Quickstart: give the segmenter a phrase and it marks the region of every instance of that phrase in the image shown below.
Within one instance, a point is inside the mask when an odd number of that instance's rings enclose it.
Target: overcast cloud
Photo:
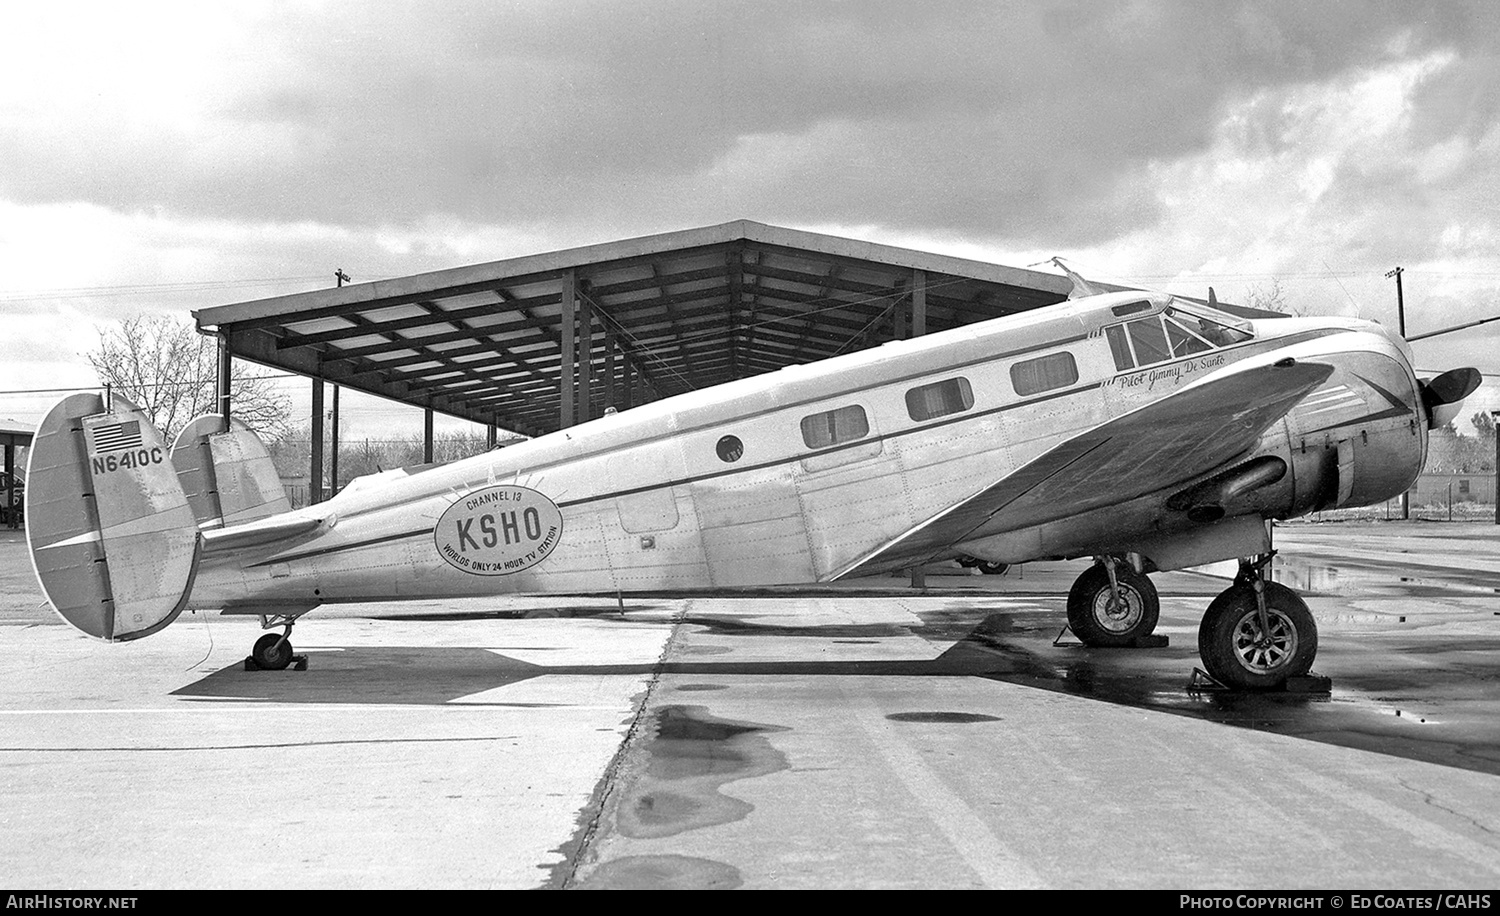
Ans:
[[[1500,313],[1500,85],[1500,13],[1489,3],[1085,3],[813,2],[30,4],[9,9],[0,47],[0,297],[10,339],[0,390],[91,382],[84,360],[97,324],[145,309],[177,312],[326,285],[337,266],[364,280],[743,218],[1016,264],[1062,254],[1086,272],[1202,295],[1210,282],[1229,300],[1279,279],[1293,306],[1395,321],[1389,267],[1404,265],[1413,333]],[[1463,360],[1496,372],[1495,337],[1483,329],[1419,345],[1419,359],[1440,369]],[[32,420],[47,404],[0,395],[0,415]]]

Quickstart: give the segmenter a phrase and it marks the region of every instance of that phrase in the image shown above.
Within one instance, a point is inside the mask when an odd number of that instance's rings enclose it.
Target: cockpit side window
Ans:
[[[1158,316],[1132,321],[1126,325],[1138,365],[1146,365],[1163,361],[1173,357]]]
[[[1193,312],[1174,306],[1165,311],[1170,320],[1175,320],[1214,347],[1229,346],[1253,339],[1253,335],[1247,322],[1222,313],[1204,314]]]
[[[1104,330],[1114,359],[1117,371],[1124,371],[1134,367],[1134,363],[1123,325],[1113,325]]]
[[[1200,337],[1186,326],[1180,323],[1175,318],[1169,317],[1164,321],[1168,337],[1174,357],[1181,357],[1213,349],[1212,344]],[[1199,323],[1195,321],[1191,323],[1195,326]]]

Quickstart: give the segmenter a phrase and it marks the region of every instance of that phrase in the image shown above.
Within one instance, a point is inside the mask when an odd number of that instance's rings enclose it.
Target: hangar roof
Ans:
[[[905,335],[914,285],[925,300],[925,330],[933,332],[1063,301],[1072,286],[1066,277],[744,221],[716,225],[195,311],[199,330],[223,334],[234,356],[454,416],[534,435],[559,428],[564,416],[560,391],[566,377],[563,293],[571,279],[581,304],[577,351],[590,353],[589,371],[579,356],[579,377],[592,377],[589,417],[630,396],[621,388],[633,378],[659,398],[868,347]]]
[[[31,445],[34,432],[34,427],[23,425],[14,420],[8,419],[0,419],[0,446],[27,447]]]

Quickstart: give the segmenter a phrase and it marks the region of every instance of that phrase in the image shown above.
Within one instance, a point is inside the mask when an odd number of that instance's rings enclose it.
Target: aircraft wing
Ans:
[[[998,519],[1000,530],[1016,530],[1128,500],[1189,480],[1234,460],[1254,446],[1264,432],[1332,374],[1334,368],[1326,364],[1256,361],[1239,364],[1061,443],[1029,463],[901,535],[837,573],[838,578],[920,562],[964,540],[981,526]]]

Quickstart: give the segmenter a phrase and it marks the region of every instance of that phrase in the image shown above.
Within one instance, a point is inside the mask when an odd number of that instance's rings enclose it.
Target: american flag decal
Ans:
[[[96,453],[101,454],[140,448],[142,444],[142,440],[139,421],[128,421],[117,424],[100,426],[93,428],[93,436]]]

